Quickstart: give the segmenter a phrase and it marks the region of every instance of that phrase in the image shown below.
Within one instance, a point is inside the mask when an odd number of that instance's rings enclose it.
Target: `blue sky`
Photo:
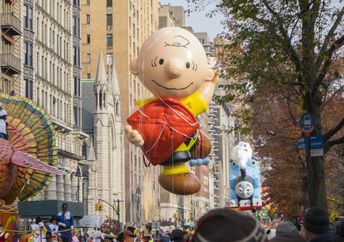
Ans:
[[[207,17],[206,14],[212,10],[215,9],[214,4],[210,4],[203,10],[205,11],[197,12],[191,12],[189,16],[185,17],[187,18],[186,22],[187,26],[191,26],[195,32],[208,32],[210,38],[214,38],[218,34],[222,32],[223,32],[223,27],[220,22],[224,19],[223,15],[219,13],[215,16],[211,18]],[[173,6],[183,6],[186,10],[188,5],[186,0],[160,0],[161,4],[165,5],[166,4],[170,4]]]

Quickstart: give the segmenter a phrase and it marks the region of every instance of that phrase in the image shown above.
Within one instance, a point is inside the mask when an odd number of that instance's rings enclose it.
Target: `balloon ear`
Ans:
[[[206,81],[210,81],[213,80],[213,79],[215,75],[214,70],[210,68],[208,68],[207,72]]]
[[[131,59],[130,66],[130,72],[134,75],[138,75],[139,71],[138,63],[138,59],[133,59],[132,61]]]

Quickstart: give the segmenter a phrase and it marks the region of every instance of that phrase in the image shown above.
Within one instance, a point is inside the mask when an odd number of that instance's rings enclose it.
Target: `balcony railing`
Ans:
[[[2,53],[1,56],[1,67],[2,71],[8,74],[20,74],[21,70],[21,63],[19,58],[18,58],[14,55],[10,53]]]
[[[15,35],[21,35],[20,27],[21,25],[20,19],[10,13],[1,13],[0,16],[1,29],[5,31],[7,31],[8,34]]]

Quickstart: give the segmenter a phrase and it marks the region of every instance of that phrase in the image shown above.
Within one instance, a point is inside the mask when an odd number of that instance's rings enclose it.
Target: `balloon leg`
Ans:
[[[186,162],[181,162],[169,165],[163,167],[163,171],[159,178],[159,182],[162,187],[168,191],[175,194],[182,195],[191,195],[198,192],[200,189],[201,185],[200,181],[197,176],[190,172],[190,167],[186,166]]]

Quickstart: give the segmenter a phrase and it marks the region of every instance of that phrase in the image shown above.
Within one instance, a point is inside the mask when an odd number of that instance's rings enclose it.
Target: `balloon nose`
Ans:
[[[165,67],[165,71],[168,77],[171,78],[177,78],[181,75],[182,71],[182,64],[176,59],[171,59],[166,63]]]

